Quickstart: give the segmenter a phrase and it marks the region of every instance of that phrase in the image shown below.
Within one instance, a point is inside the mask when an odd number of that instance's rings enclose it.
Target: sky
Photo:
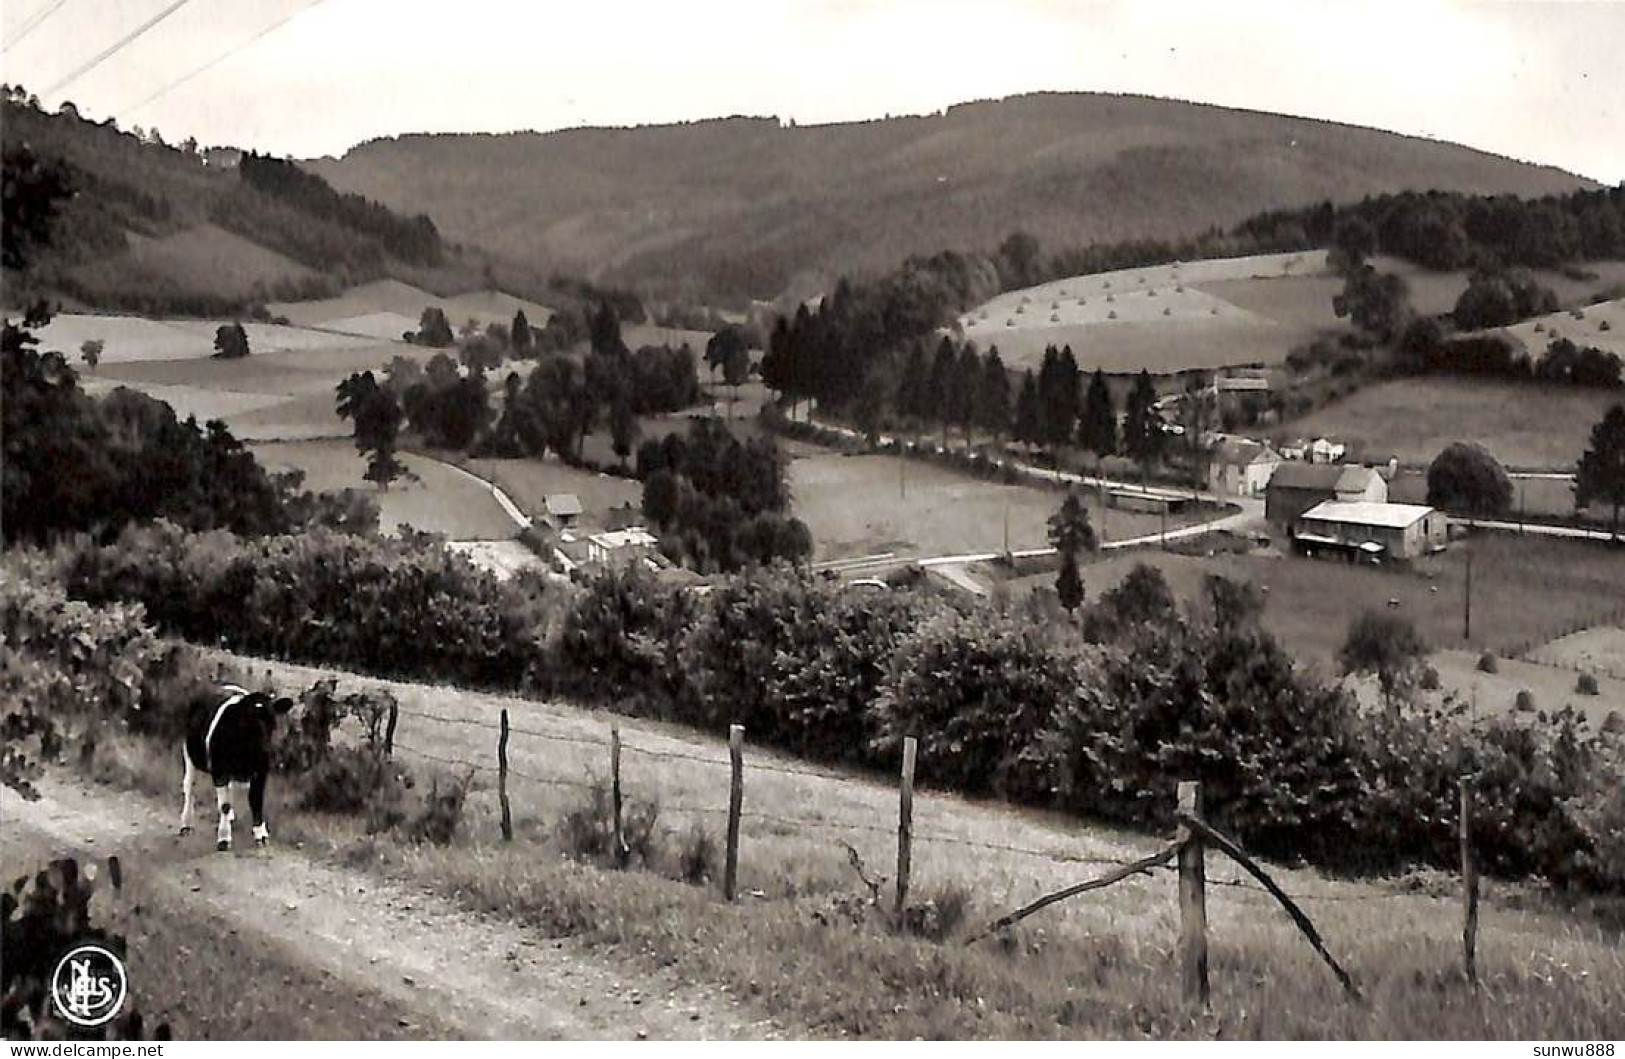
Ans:
[[[159,129],[171,143],[189,137],[299,157],[339,154],[359,141],[409,132],[547,130],[570,126],[662,123],[736,114],[769,115],[806,124],[933,112],[959,102],[1044,90],[1135,93],[1321,118],[1453,141],[1515,158],[1558,166],[1609,184],[1625,181],[1625,1],[1468,3],[1445,0],[1123,0],[757,0],[753,3],[664,0],[2,0],[3,81],[25,85],[51,107],[71,99],[86,116]],[[165,16],[121,49],[112,46],[159,15]]]

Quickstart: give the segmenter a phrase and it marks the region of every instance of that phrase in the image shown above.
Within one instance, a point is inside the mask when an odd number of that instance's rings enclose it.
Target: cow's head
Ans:
[[[277,718],[288,714],[295,705],[295,700],[285,697],[274,697],[268,693],[254,692],[245,696],[242,704],[250,709],[250,713],[267,733],[274,729]]]

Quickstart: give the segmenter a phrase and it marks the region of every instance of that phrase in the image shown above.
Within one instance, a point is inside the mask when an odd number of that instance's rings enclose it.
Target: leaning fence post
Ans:
[[[735,724],[729,728],[729,743],[731,766],[731,779],[728,821],[727,825],[724,888],[725,899],[731,902],[736,896],[739,835],[743,787],[743,748],[744,730],[743,726]]]
[[[904,739],[900,791],[900,814],[899,818],[896,899],[897,910],[901,914],[905,909],[910,880],[912,829],[912,803],[914,776],[917,752],[917,739],[910,736]]]
[[[508,710],[503,707],[500,717],[500,729],[498,749],[499,781],[499,795],[501,815],[501,834],[504,841],[511,841],[513,836],[511,813],[507,784],[508,772],[508,744],[510,731]]]
[[[1178,887],[1181,922],[1181,958],[1183,973],[1183,996],[1187,1002],[1194,1001],[1206,1007],[1209,1001],[1209,989],[1205,902],[1205,847],[1202,837],[1190,828],[1182,828],[1181,843],[1178,858],[1179,882]],[[1201,817],[1200,783],[1196,781],[1178,782],[1177,799],[1179,812],[1197,819]]]
[[[1469,982],[1477,987],[1476,961],[1476,939],[1478,915],[1479,887],[1478,872],[1471,839],[1471,801],[1470,780],[1466,775],[1459,778],[1460,820],[1459,834],[1464,911],[1463,942],[1465,972]]]
[[[617,865],[624,866],[628,859],[629,851],[624,840],[622,808],[623,804],[620,763],[621,757],[621,741],[617,724],[611,726],[611,765],[612,785],[613,847]]]
[[[398,719],[398,704],[391,702],[389,706],[389,710],[384,739],[384,752],[386,757],[393,757],[394,740]]]

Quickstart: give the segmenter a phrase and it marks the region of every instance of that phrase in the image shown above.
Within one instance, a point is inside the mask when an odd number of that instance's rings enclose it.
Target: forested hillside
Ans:
[[[353,193],[340,192],[289,162],[248,154],[233,166],[218,161],[233,152],[203,152],[195,142],[169,146],[156,130],[120,130],[114,122],[87,122],[69,105],[49,114],[22,88],[6,86],[1,106],[8,201],[12,194],[12,174],[27,169],[66,186],[71,195],[60,203],[50,244],[36,249],[25,269],[7,266],[6,301],[12,309],[44,296],[75,306],[156,314],[213,315],[245,313],[266,302],[329,296],[352,284],[392,277],[440,292],[499,286],[518,291],[542,289],[527,270],[501,266],[477,252],[448,244],[428,217],[416,211],[395,211]]]
[[[446,233],[543,268],[578,272],[659,295],[726,302],[825,291],[842,272],[886,269],[909,255],[996,246],[1015,228],[1040,233],[1048,247],[1189,236],[1264,212],[1409,190],[1442,189],[1535,196],[1593,186],[1578,177],[1453,145],[1312,120],[1137,97],[1046,93],[954,107],[940,115],[811,127],[782,126],[774,119],[741,117],[671,126],[489,135],[421,135],[374,141],[309,166],[337,186],[403,209],[426,211]]]

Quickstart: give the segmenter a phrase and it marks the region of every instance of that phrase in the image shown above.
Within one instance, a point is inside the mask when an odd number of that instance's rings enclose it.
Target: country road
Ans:
[[[0,844],[9,868],[43,866],[52,856],[119,857],[138,899],[136,925],[158,923],[157,939],[132,927],[128,909],[108,910],[103,902],[131,902],[129,895],[99,891],[96,905],[130,937],[132,989],[146,1001],[148,1021],[172,1021],[177,1036],[348,1037],[546,1039],[630,1039],[761,1038],[778,1032],[716,991],[701,991],[667,974],[638,974],[571,941],[552,940],[504,919],[477,915],[441,897],[358,870],[315,861],[285,844],[260,850],[242,841],[231,853],[216,853],[207,826],[182,839],[174,835],[173,808],[143,797],[51,778],[41,784],[43,799],[28,803],[8,789],[1,796],[6,824]]]

